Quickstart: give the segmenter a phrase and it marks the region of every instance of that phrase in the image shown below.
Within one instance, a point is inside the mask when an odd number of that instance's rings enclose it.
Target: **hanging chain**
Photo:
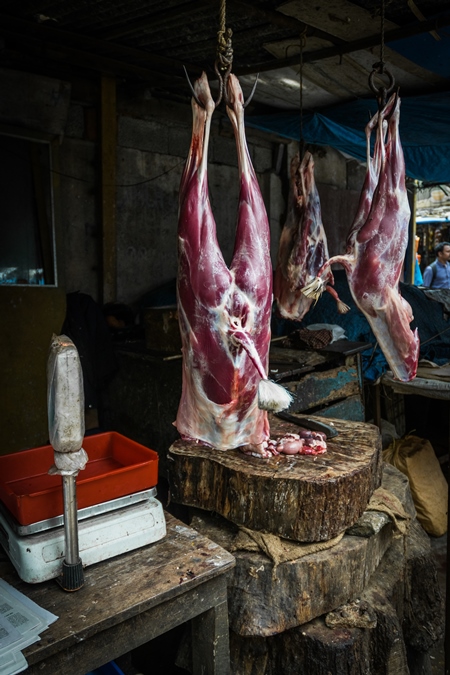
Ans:
[[[372,65],[372,71],[369,76],[369,86],[377,98],[379,110],[384,107],[389,93],[394,89],[395,83],[394,75],[385,67],[384,58],[385,44],[384,46],[385,24],[385,0],[381,0],[381,21],[380,34],[380,61]],[[377,88],[374,83],[374,78],[376,74],[388,77],[388,83]]]

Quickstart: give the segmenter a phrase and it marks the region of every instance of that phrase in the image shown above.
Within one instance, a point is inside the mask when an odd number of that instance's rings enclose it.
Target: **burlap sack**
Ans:
[[[408,435],[402,439],[394,440],[391,444],[383,453],[383,459],[397,468],[408,477],[411,491],[419,522],[428,534],[438,537],[443,535],[447,530],[448,486],[433,448],[429,441],[412,435]]]

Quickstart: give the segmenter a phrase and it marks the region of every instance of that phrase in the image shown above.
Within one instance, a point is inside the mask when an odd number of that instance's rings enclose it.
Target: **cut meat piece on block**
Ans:
[[[236,524],[296,541],[327,541],[355,523],[364,511],[373,492],[378,487],[381,477],[381,437],[377,428],[369,424],[339,420],[332,420],[339,435],[327,441],[327,452],[313,456],[309,454],[279,455],[263,460],[257,460],[240,452],[211,453],[209,449],[185,440],[177,440],[169,449],[168,459],[171,499],[178,503],[214,511]],[[270,425],[274,438],[285,437],[290,433],[298,433],[299,426],[270,416]]]

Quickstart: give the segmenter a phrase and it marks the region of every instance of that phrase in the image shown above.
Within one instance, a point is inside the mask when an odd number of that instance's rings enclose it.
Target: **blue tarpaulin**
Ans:
[[[429,183],[450,183],[450,91],[441,93],[401,98],[400,135],[405,157],[407,176]],[[360,100],[328,108],[320,113],[308,113],[303,115],[303,136],[306,143],[331,146],[362,161],[366,161],[366,148],[365,127],[369,119],[377,110],[376,99]],[[249,126],[277,134],[282,137],[296,140],[300,139],[300,118],[298,113],[282,112],[273,114],[249,117],[245,120]]]
[[[336,324],[344,329],[346,337],[351,341],[362,341],[371,345],[362,355],[362,370],[366,381],[373,382],[390,368],[381,350],[365,316],[356,306],[350,291],[346,275],[344,270],[334,270],[335,288],[341,300],[351,308],[347,314],[339,314],[336,303],[330,294],[324,293],[320,299],[305,316],[301,323],[280,318],[275,311],[272,323],[273,336],[286,335],[301,327],[319,323]],[[411,306],[414,318],[410,329],[418,329],[420,344],[420,358],[427,359],[441,365],[448,362],[450,357],[450,338],[449,323],[443,312],[443,306],[438,302],[429,299],[421,289],[407,284],[399,283],[400,293]]]

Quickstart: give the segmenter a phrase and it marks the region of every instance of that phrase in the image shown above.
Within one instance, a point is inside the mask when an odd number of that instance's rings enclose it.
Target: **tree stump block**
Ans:
[[[282,455],[268,459],[254,458],[234,449],[226,452],[179,439],[170,447],[168,455],[169,477],[172,500],[182,504],[216,512],[237,525],[301,542],[328,541],[357,521],[366,508],[373,491],[381,484],[381,437],[376,426],[369,424],[334,419],[333,424],[340,434],[327,442],[328,451],[324,454],[316,456],[299,455],[293,456]],[[270,422],[273,439],[298,430],[296,425],[271,416]]]
[[[241,552],[235,552],[236,567],[228,580],[229,592],[231,675],[296,675],[301,672],[310,675],[404,675],[408,673],[415,675],[431,672],[428,650],[443,635],[444,609],[429,539],[415,518],[415,512],[407,478],[390,465],[384,465],[382,487],[391,492],[400,500],[412,520],[407,534],[391,537],[389,546],[370,577],[367,560],[373,556],[374,546],[366,548],[365,571],[367,575],[361,591],[353,585],[351,599],[370,610],[370,621],[366,627],[353,621],[351,614],[342,612],[341,607],[335,606],[333,627],[328,626],[330,615],[325,613],[307,622],[276,634],[243,636],[236,631],[233,622],[234,602],[247,603],[248,617],[255,611],[254,597],[258,593],[253,586],[235,589],[236,580],[242,573],[243,558]],[[343,589],[347,588],[350,565],[343,564],[339,578],[326,572],[322,569],[322,590],[328,593],[328,584],[342,585]],[[298,579],[293,579],[291,603],[285,605],[285,615],[292,613],[296,601],[301,602],[304,588],[310,589],[310,577],[305,576],[300,584]],[[369,532],[370,511],[367,511],[353,530],[367,533],[360,537],[345,535],[344,539],[373,540],[378,534]],[[213,528],[206,528],[205,533],[226,549],[227,535],[216,523]],[[190,650],[183,644],[177,663],[192,672],[189,662]],[[270,610],[274,597],[262,594],[261,615]],[[324,552],[330,559],[336,555],[338,545]],[[312,569],[316,564],[316,553],[307,557]],[[279,580],[280,592],[284,597],[285,577]],[[192,524],[203,533],[203,527],[198,528],[199,520],[197,515]],[[221,530],[221,539],[213,534]],[[212,517],[205,514],[202,519]]]
[[[427,650],[443,633],[444,611],[428,539],[418,522],[414,519],[408,534],[395,539],[358,600],[368,605],[376,618],[375,626],[365,628],[342,625],[329,628],[323,616],[273,637],[243,637],[230,632],[231,675],[297,675],[302,672],[311,675],[368,675],[404,675],[408,672],[415,675],[432,672]],[[418,632],[411,631],[410,618],[416,611],[420,611],[420,621],[425,621],[423,626],[417,620],[414,627]],[[415,598],[411,597],[411,589],[415,589]],[[431,602],[423,602],[426,594]],[[424,599],[418,602],[420,595]]]
[[[230,627],[237,635],[268,637],[306,623],[357,597],[361,594],[391,543],[394,535],[390,518],[385,513],[365,511],[354,528],[358,535],[345,534],[341,541],[331,548],[278,564],[275,569],[273,561],[261,551],[236,550],[235,545],[238,528],[221,517],[196,509],[190,526],[233,553],[236,559],[236,566],[228,578],[228,606]],[[412,517],[415,513],[407,478],[393,467],[387,467],[384,473],[387,477],[386,483]]]

